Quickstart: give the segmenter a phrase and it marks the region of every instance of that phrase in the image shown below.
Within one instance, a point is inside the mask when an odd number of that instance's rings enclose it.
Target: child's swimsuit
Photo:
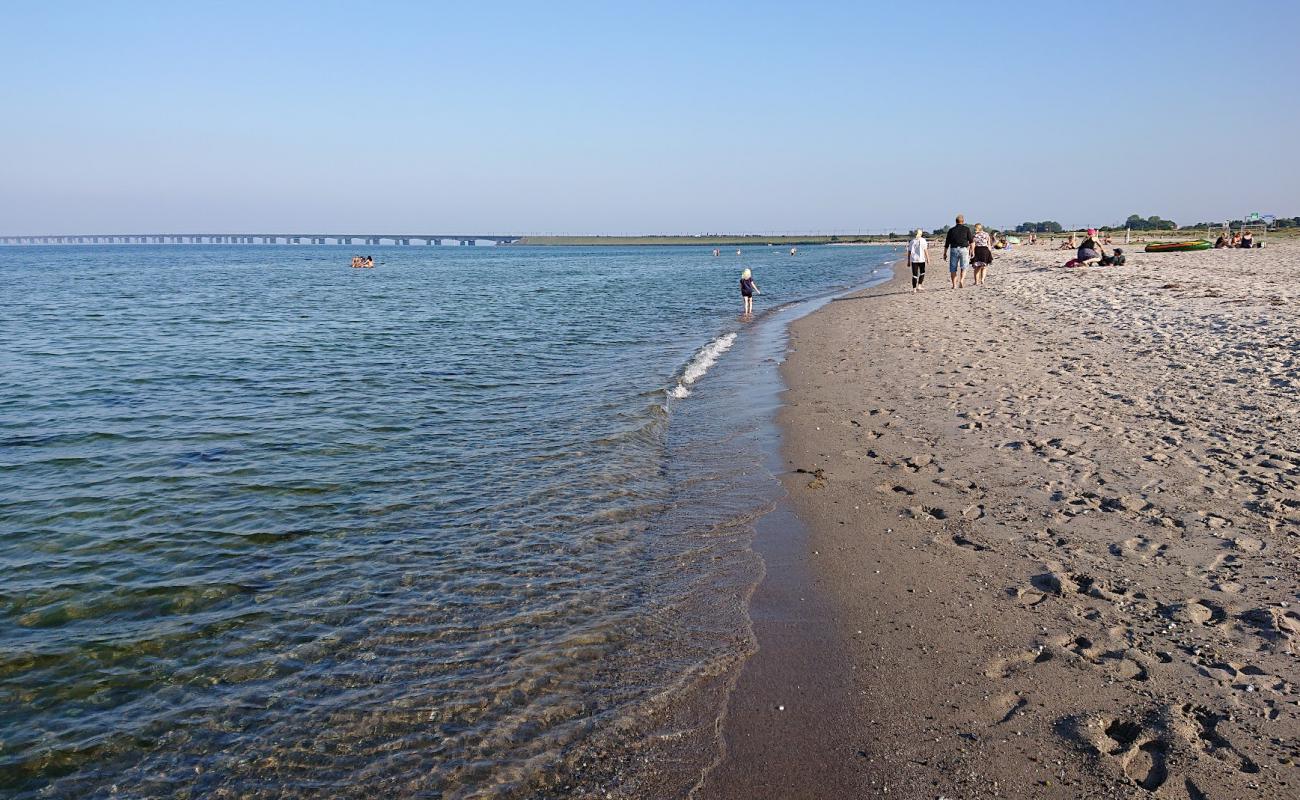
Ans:
[[[748,278],[746,279],[741,279],[740,286],[741,293],[743,297],[752,297],[754,292],[754,283],[752,278]]]

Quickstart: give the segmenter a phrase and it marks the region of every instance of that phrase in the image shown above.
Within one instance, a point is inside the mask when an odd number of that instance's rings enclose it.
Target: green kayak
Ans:
[[[1212,243],[1206,240],[1195,240],[1191,241],[1162,243],[1154,243],[1148,244],[1145,248],[1145,252],[1151,253],[1168,252],[1183,252],[1205,250],[1212,248]]]

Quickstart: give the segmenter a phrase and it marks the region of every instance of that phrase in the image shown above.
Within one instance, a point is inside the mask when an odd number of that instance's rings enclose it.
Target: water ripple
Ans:
[[[756,569],[747,548],[749,519],[768,501],[742,417],[745,374],[724,371],[730,352],[679,401],[665,396],[702,346],[737,330],[736,266],[695,249],[593,250],[386,248],[380,269],[361,275],[321,248],[0,248],[0,575],[0,794],[21,798],[107,796],[319,796],[345,786],[360,796],[522,797],[547,794],[602,748],[629,748],[685,688],[725,673],[748,651],[741,603]],[[792,260],[770,252],[749,259],[769,296],[791,298],[854,281],[868,270],[862,254],[825,248]]]

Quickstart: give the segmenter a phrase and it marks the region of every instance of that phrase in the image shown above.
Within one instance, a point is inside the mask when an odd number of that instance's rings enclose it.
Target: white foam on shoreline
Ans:
[[[722,335],[705,346],[698,352],[687,365],[678,381],[677,385],[668,392],[671,397],[681,399],[689,396],[690,392],[688,387],[705,375],[723,353],[730,349],[736,338],[735,332]]]

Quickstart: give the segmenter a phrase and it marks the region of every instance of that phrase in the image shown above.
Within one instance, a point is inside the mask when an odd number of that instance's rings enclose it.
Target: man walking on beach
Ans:
[[[945,240],[944,251],[944,257],[949,261],[950,277],[953,289],[964,287],[964,277],[971,260],[973,245],[973,235],[969,227],[964,224],[964,216],[959,213],[956,217],[956,223],[948,232]]]

